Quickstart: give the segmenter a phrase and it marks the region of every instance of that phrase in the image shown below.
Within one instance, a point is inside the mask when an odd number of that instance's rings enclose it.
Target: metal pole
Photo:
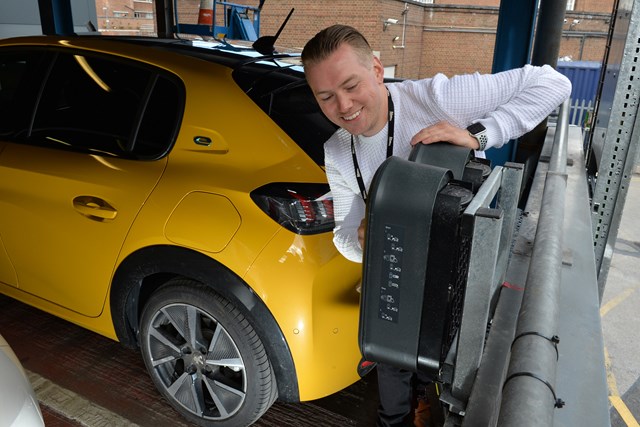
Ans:
[[[73,21],[70,0],[38,0],[41,23],[44,35],[70,35],[74,34]]]
[[[173,5],[172,0],[155,0],[155,15],[157,31],[158,38],[174,38]]]
[[[512,346],[509,368],[503,387],[503,395],[498,424],[502,427],[526,427],[549,426],[553,424],[554,409],[562,405],[555,393],[555,380],[558,354],[557,349],[558,338],[557,333],[558,306],[562,264],[562,235],[564,216],[565,193],[567,176],[566,171],[567,132],[569,103],[566,101],[561,107],[561,119],[557,125],[551,161],[547,173],[533,250],[515,336]]]
[[[538,0],[501,0],[500,4],[492,70],[493,73],[521,67],[528,63],[532,45],[534,24],[535,23]],[[507,162],[512,161],[515,141],[511,141],[501,148],[489,150],[487,154],[493,165],[503,165]]]
[[[567,0],[541,0],[539,10],[531,61],[531,65],[551,65],[556,68],[566,11]],[[518,139],[514,161],[525,164],[525,178],[528,182],[533,177],[545,137],[547,129],[547,120],[545,119],[532,130]]]
[[[556,67],[562,37],[562,33],[567,4],[567,0],[542,0],[540,4],[536,29],[536,36],[533,48],[531,64],[536,65],[542,65],[547,64]]]

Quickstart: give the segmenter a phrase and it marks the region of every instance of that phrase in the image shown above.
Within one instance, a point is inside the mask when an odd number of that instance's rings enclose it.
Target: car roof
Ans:
[[[84,35],[60,36],[45,35],[17,37],[0,40],[0,46],[41,46],[84,49],[114,53],[133,53],[147,51],[150,47],[154,52],[158,51],[193,57],[203,60],[216,63],[235,69],[248,65],[255,64],[286,69],[288,73],[303,75],[303,70],[300,60],[300,54],[296,52],[275,52],[271,55],[263,55],[242,41],[172,39],[132,36],[106,36],[90,34]]]

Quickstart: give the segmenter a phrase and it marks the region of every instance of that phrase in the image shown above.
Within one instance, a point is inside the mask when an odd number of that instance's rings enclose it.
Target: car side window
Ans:
[[[0,53],[0,135],[10,138],[20,134],[25,134],[28,128],[34,105],[35,100],[39,87],[38,83],[40,79],[36,80],[36,74],[41,73],[44,54],[36,51],[20,52],[8,50]]]
[[[175,139],[182,113],[181,86],[153,69],[131,63],[100,56],[59,53],[48,77],[38,105],[28,143],[54,148],[136,159],[156,159],[167,153]]]

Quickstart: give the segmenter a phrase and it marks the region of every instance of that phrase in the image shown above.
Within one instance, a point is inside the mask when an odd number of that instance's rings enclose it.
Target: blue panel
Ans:
[[[238,38],[243,40],[254,41],[258,38],[254,27],[251,19],[247,17],[246,13],[241,13],[239,9],[236,8],[232,8],[232,38]]]
[[[571,81],[572,85],[571,100],[595,100],[597,90],[601,71],[601,63],[594,61],[559,61],[557,65],[557,70],[566,76]]]
[[[521,67],[529,62],[537,10],[538,0],[501,0],[494,52],[493,73]],[[508,161],[514,161],[516,144],[513,140],[501,148],[488,150],[486,154],[491,161],[493,166],[502,165]]]
[[[70,35],[74,34],[72,14],[70,0],[51,0],[55,30],[56,34],[61,35]]]

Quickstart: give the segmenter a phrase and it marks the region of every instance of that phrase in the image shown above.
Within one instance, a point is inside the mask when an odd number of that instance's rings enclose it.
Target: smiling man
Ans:
[[[414,144],[428,144],[443,141],[477,150],[479,157],[489,147],[497,147],[530,131],[570,95],[571,87],[569,80],[549,66],[538,67],[530,66],[495,74],[482,75],[477,73],[449,78],[441,74],[423,80],[410,80],[385,84],[383,64],[374,55],[368,42],[355,28],[336,24],[319,32],[306,45],[301,55],[307,80],[324,114],[339,128],[325,144],[325,167],[334,202],[334,244],[349,261],[362,262],[365,229],[364,222],[367,190],[377,169],[386,158],[392,155],[407,159]],[[378,365],[380,400],[378,426],[413,426],[412,399],[413,373],[399,370],[389,366]],[[421,185],[417,182],[406,185]]]
[[[412,146],[418,143],[426,144],[443,141],[481,151],[496,147],[531,130],[569,96],[571,88],[569,80],[549,66],[537,67],[529,66],[500,73],[483,75],[477,73],[449,78],[441,74],[423,80],[410,80],[385,84],[383,66],[364,37],[354,27],[335,25],[321,31],[308,41],[301,55],[307,80],[324,114],[339,128],[325,144],[325,166],[334,201],[335,222],[334,241],[339,251],[347,258],[362,263],[362,247],[358,237],[358,229],[365,212],[366,191],[379,165],[390,155],[408,158]]]

